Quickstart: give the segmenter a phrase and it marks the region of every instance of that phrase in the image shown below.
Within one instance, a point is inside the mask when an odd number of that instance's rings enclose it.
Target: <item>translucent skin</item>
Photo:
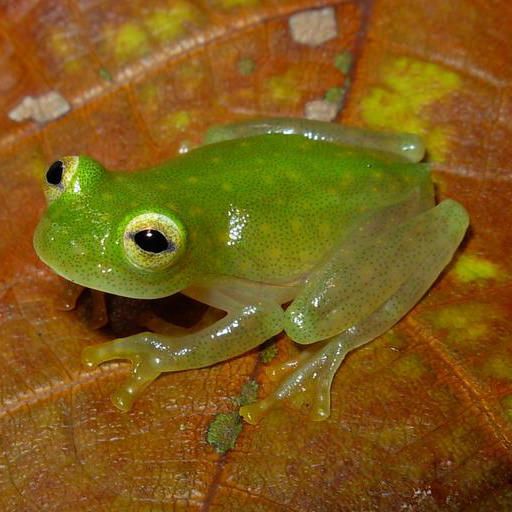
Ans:
[[[417,138],[400,135],[396,139],[396,154],[407,148],[403,158],[393,154],[395,137],[319,123],[301,122],[291,136],[282,133],[295,120],[268,120],[264,126],[246,123],[224,127],[217,141],[153,168],[135,173],[111,173],[89,157],[79,157],[74,171],[57,197],[49,191],[50,204],[33,237],[38,256],[58,273],[83,286],[130,297],[157,298],[180,291],[228,312],[227,316],[201,331],[178,337],[148,332],[84,349],[84,362],[92,366],[114,358],[133,361],[133,375],[112,399],[123,411],[130,408],[135,397],[160,373],[207,366],[246,352],[284,329],[294,341],[304,344],[322,342],[317,352],[305,351],[296,369],[269,398],[243,408],[240,413],[252,423],[277,401],[312,387],[312,419],[323,419],[329,415],[330,381],[347,352],[385,332],[419,300],[451,258],[468,225],[467,213],[451,199],[435,207],[428,166],[406,160],[420,158],[423,152]],[[138,267],[127,256],[124,241],[126,224],[135,216],[149,211],[175,219],[183,232],[183,249],[170,266],[152,271]],[[311,140],[311,132],[327,140]],[[375,151],[381,139],[385,152]],[[293,300],[286,312],[280,305]],[[367,148],[351,145],[354,139]]]

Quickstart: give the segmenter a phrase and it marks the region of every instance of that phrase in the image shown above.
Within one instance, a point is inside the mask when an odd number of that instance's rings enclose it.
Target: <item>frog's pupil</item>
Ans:
[[[62,161],[55,161],[51,165],[47,171],[46,176],[47,182],[52,185],[59,185],[62,180],[63,171],[64,169]]]
[[[134,235],[134,240],[137,245],[143,250],[147,252],[156,253],[160,253],[170,249],[172,249],[172,244],[170,244],[164,235],[159,231],[150,229],[146,229],[138,232]]]

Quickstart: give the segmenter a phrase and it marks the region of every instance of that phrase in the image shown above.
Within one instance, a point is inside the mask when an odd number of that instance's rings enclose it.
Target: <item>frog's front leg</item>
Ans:
[[[325,419],[330,413],[330,386],[336,371],[348,352],[376,338],[388,330],[418,302],[450,260],[463,237],[468,225],[468,216],[462,206],[449,199],[434,208],[413,217],[398,226],[384,227],[396,212],[395,208],[385,208],[355,230],[332,257],[311,274],[306,285],[287,310],[285,317],[285,331],[296,342],[308,344],[324,340],[316,353],[308,350],[307,355],[272,395],[259,402],[243,407],[239,413],[253,424],[270,408],[281,400],[302,394],[305,390],[313,394],[312,419]],[[383,227],[382,232],[375,231],[380,222]]]
[[[88,366],[95,366],[104,362],[116,359],[128,359],[133,363],[132,375],[112,396],[113,403],[121,410],[129,410],[135,398],[162,372],[175,371],[204,367],[239,355],[253,348],[282,331],[284,312],[279,304],[271,302],[256,302],[244,305],[231,302],[227,315],[212,325],[196,333],[179,337],[173,337],[147,332],[85,348],[82,357],[84,364]]]
[[[266,134],[273,134],[300,135],[315,140],[320,140],[357,148],[371,149],[394,154],[412,162],[420,162],[425,156],[425,146],[421,138],[417,135],[409,133],[397,133],[377,131],[362,128],[300,118],[262,118],[264,119],[245,121],[211,127],[207,132],[204,139],[205,145],[220,141]]]

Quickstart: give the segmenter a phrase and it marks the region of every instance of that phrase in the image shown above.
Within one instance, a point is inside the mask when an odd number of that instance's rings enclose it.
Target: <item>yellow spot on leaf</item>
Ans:
[[[255,64],[254,60],[253,60],[249,58],[243,58],[238,61],[238,70],[240,74],[244,76],[248,76],[252,74],[254,72],[256,64]]]
[[[116,57],[121,61],[130,59],[148,52],[150,48],[147,34],[140,26],[132,22],[128,22],[120,26],[114,37],[114,49]]]
[[[468,254],[469,255],[462,255],[457,261],[453,271],[456,278],[464,283],[493,279],[497,278],[499,274],[499,267],[493,263],[477,256]]]
[[[156,38],[161,42],[165,42],[176,39],[185,35],[187,29],[187,25],[193,23],[199,24],[202,18],[201,13],[198,8],[189,2],[179,0],[174,2],[169,9],[158,9],[152,12],[146,19],[147,27]]]
[[[488,305],[474,303],[476,304],[460,304],[448,306],[436,311],[430,315],[432,323],[435,327],[448,330],[447,334],[449,341],[459,344],[468,343],[474,343],[476,339],[486,338],[490,329],[492,320],[501,318],[501,314],[499,310],[494,309]]]
[[[459,75],[436,64],[405,57],[401,57],[387,61],[381,71],[382,86],[376,86],[362,99],[361,110],[363,118],[371,125],[376,127],[423,134],[428,148],[434,159],[442,159],[448,148],[449,128],[443,127],[431,128],[422,110],[441,100],[458,89],[462,83]]]
[[[79,71],[82,67],[82,62],[72,57],[74,56],[75,48],[68,34],[60,31],[58,32],[53,32],[47,36],[47,41],[52,51],[59,60],[63,63],[63,67],[66,72],[71,73]]]
[[[174,112],[168,115],[165,119],[165,123],[173,127],[178,131],[185,131],[188,127],[190,125],[191,119],[189,112],[183,110],[181,111]]]
[[[285,73],[280,75],[276,75],[269,78],[264,85],[264,94],[269,96],[271,100],[279,104],[296,104],[300,99],[300,93],[298,89],[300,78],[294,70],[289,70]]]
[[[485,363],[484,370],[486,374],[492,377],[500,379],[512,379],[512,361],[503,357],[503,355],[497,355],[492,357]]]
[[[420,356],[415,354],[411,354],[403,357],[399,359],[394,363],[393,368],[393,372],[397,375],[408,379],[415,378],[420,378],[428,369],[425,365]]]

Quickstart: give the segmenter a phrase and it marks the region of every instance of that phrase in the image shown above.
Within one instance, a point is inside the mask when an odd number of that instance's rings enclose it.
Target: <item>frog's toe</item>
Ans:
[[[319,349],[315,352],[308,350],[294,360],[294,370],[287,376],[283,380],[274,392],[264,399],[240,408],[240,415],[249,423],[254,424],[258,423],[267,411],[286,400],[294,407],[299,408],[305,405],[310,405],[310,418],[315,421],[321,421],[327,419],[330,414],[330,401],[331,387],[334,376],[346,353],[335,339],[329,343],[321,343]]]
[[[133,402],[156,377],[161,373],[152,362],[153,360],[147,351],[143,351],[141,345],[139,344],[140,338],[136,336],[115,340],[109,342],[87,347],[82,351],[82,360],[85,366],[92,367],[111,360],[118,359],[125,359],[132,362],[132,369],[131,376],[116,390],[112,396],[112,402],[119,409],[123,411],[127,411],[131,409]]]
[[[314,421],[325,421],[330,415],[330,411],[331,407],[330,402],[332,380],[335,374],[330,374],[327,371],[320,374],[318,382],[315,383],[314,395],[309,416]]]
[[[275,401],[271,398],[264,398],[266,399],[259,400],[250,404],[242,406],[239,411],[240,416],[244,418],[247,423],[255,425],[255,424],[259,423],[265,414],[273,405]]]
[[[121,340],[114,340],[114,341],[103,343],[97,345],[89,346],[83,349],[82,354],[82,363],[88,367],[95,367],[102,363],[115,359],[128,359],[130,358]]]
[[[159,374],[160,372],[153,369],[150,364],[147,363],[143,360],[137,360],[134,364],[131,375],[112,395],[111,399],[113,404],[120,410],[125,412],[130,410],[134,401]]]
[[[85,366],[90,367],[94,367],[102,363],[117,359],[126,359],[135,362],[135,358],[145,352],[144,347],[144,340],[142,335],[136,335],[125,338],[117,339],[112,341],[86,347],[82,352],[82,361]]]

